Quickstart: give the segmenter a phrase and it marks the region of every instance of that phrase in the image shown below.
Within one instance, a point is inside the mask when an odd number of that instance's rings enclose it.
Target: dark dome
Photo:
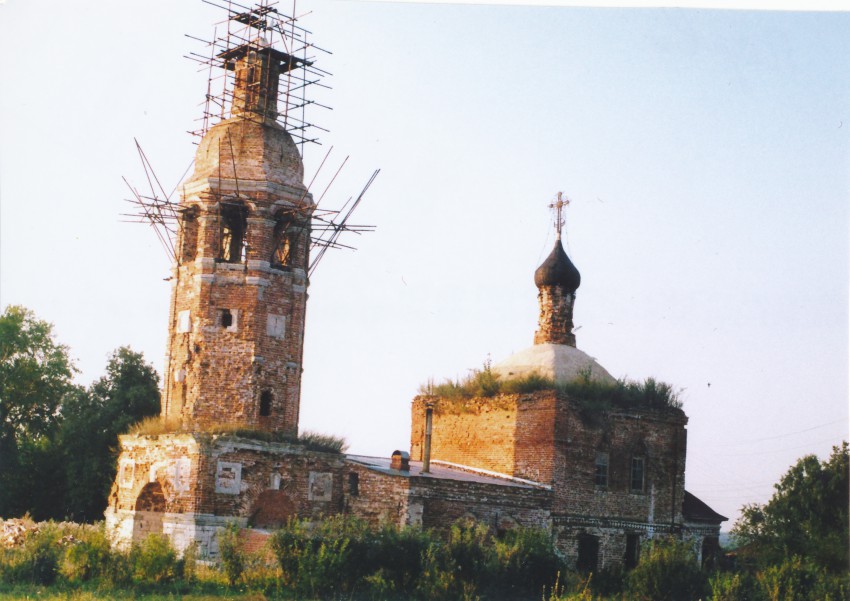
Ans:
[[[554,286],[559,285],[565,288],[567,292],[573,292],[579,287],[581,279],[579,272],[567,256],[564,250],[560,240],[556,240],[554,249],[547,258],[538,268],[535,272],[534,279],[535,283],[538,288],[545,286]]]

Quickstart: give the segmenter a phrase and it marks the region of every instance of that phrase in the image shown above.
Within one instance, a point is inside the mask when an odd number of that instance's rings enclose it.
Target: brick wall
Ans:
[[[312,199],[303,186],[303,165],[293,141],[280,127],[244,119],[231,119],[212,127],[197,149],[195,173],[182,189],[181,226],[177,244],[178,261],[172,272],[173,284],[162,413],[194,427],[237,423],[256,429],[296,432],[298,425],[309,246]],[[243,239],[244,243],[226,257],[227,239]],[[279,262],[277,250],[285,241],[285,263]]]
[[[492,398],[462,399],[444,399],[419,396],[412,403],[411,459],[421,460],[424,442],[425,404],[433,402],[431,458],[493,471],[540,482],[551,482],[554,451],[555,396],[553,391],[542,391],[531,394],[515,395],[500,395]]]

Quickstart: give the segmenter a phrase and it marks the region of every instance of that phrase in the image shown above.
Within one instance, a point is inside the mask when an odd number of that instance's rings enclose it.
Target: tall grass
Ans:
[[[583,372],[575,380],[557,385],[554,380],[533,372],[522,377],[503,379],[486,364],[479,370],[474,370],[465,378],[453,380],[448,379],[438,384],[430,382],[418,388],[421,395],[438,397],[450,401],[467,400],[475,398],[491,398],[501,394],[523,394],[546,390],[554,390],[568,395],[585,411],[644,409],[665,411],[681,409],[679,393],[669,384],[650,378],[640,382],[623,379],[611,383],[592,380],[589,371]]]
[[[304,446],[308,450],[333,453],[343,453],[347,448],[347,442],[343,437],[309,431],[305,431],[295,435],[285,432],[250,429],[237,424],[212,424],[201,427],[186,428],[179,420],[169,417],[153,416],[138,422],[131,427],[130,433],[135,435],[156,436],[168,434],[191,433],[199,433],[223,436],[229,435],[236,437],[275,443],[286,443]]]

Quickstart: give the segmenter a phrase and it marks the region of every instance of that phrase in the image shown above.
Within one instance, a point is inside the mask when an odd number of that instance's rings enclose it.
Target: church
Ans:
[[[540,312],[533,346],[488,368],[488,376],[506,385],[489,395],[447,395],[437,389],[412,400],[410,448],[375,458],[317,449],[297,440],[311,238],[317,204],[305,183],[302,158],[290,132],[280,122],[280,78],[309,63],[278,48],[261,35],[249,35],[219,53],[219,64],[233,75],[227,116],[206,130],[197,149],[194,172],[181,188],[172,282],[160,433],[121,435],[118,468],[104,518],[117,543],[126,545],[152,532],[166,533],[179,551],[196,542],[203,557],[218,557],[217,532],[235,522],[259,538],[293,518],[312,520],[343,513],[376,524],[446,528],[457,520],[472,520],[498,533],[517,527],[545,528],[570,565],[587,570],[636,565],[643,540],[670,535],[690,539],[704,564],[714,561],[721,522],[726,520],[684,489],[688,419],[676,403],[599,401],[600,391],[622,391],[625,386],[576,346],[572,317],[581,275],[566,254],[560,241],[562,197],[555,203],[557,240],[550,255],[534,273]],[[261,32],[269,9],[232,14],[231,19]]]

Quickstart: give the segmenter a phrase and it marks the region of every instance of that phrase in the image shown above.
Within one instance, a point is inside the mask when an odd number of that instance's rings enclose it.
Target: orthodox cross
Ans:
[[[563,210],[570,202],[569,198],[562,192],[557,192],[557,199],[550,204],[549,208],[553,210],[555,214],[554,224],[558,241],[561,239],[561,233],[564,223]]]

